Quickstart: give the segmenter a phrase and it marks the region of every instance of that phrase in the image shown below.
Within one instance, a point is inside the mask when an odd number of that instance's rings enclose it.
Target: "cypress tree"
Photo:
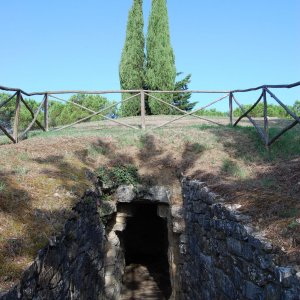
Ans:
[[[146,80],[147,88],[151,90],[174,90],[176,74],[175,59],[172,47],[171,48],[168,16],[166,0],[152,0],[152,5],[148,28],[147,41],[146,47],[147,55]],[[152,114],[169,114],[172,112],[172,108],[159,102],[153,98],[149,98],[149,106]],[[173,95],[168,94],[158,96],[168,103],[172,103]]]
[[[131,10],[129,11],[125,43],[122,53],[119,69],[119,73],[121,89],[129,90],[130,89],[143,89],[144,83],[144,74],[145,58],[144,49],[145,45],[143,29],[144,25],[142,5],[144,1],[140,0],[134,0]],[[121,104],[121,110],[122,116],[131,116],[140,114],[140,104],[139,97],[136,97]],[[122,97],[123,100],[131,96],[129,94],[123,94]]]
[[[174,94],[173,101],[173,105],[174,105],[182,110],[187,111],[187,112],[192,110],[196,104],[198,102],[189,102],[190,99],[192,94],[190,93],[177,93],[179,94]],[[187,76],[180,80],[176,81],[174,90],[179,91],[181,90],[184,91],[188,90],[188,85],[191,81],[191,74],[188,74]],[[174,114],[180,114],[180,112],[174,109]],[[181,76],[182,72],[178,72],[180,73],[177,73],[177,76]]]

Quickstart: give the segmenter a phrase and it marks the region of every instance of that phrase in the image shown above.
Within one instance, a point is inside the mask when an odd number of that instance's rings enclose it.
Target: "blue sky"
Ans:
[[[19,87],[27,91],[70,89],[105,90],[110,89],[119,89],[118,68],[126,31],[127,16],[133,0],[53,0],[49,1],[19,0],[1,0],[1,10],[0,85]],[[249,1],[237,0],[184,0],[169,0],[168,5],[172,46],[176,57],[177,71],[193,74],[190,89],[227,89],[246,88],[263,84],[271,84],[292,83],[300,80],[300,0],[253,0]],[[300,88],[278,92],[281,99],[289,104],[300,98]],[[144,0],[144,13],[146,26],[151,4],[151,0]],[[257,99],[251,98],[242,98],[242,102],[252,102]],[[209,99],[199,97],[193,100],[205,101]],[[226,109],[221,104],[220,109]]]

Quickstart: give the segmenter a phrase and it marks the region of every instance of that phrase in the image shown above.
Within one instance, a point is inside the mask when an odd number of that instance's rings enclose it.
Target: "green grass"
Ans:
[[[20,176],[23,176],[27,174],[29,171],[26,167],[21,166],[17,166],[13,168],[13,172],[16,172],[14,173]]]
[[[296,208],[288,208],[290,209],[286,209],[279,212],[279,216],[283,218],[287,218],[296,217],[299,215],[299,210]]]
[[[206,150],[207,148],[206,146],[196,142],[197,143],[193,143],[192,145],[192,149],[194,153],[199,154]]]
[[[11,143],[11,140],[5,136],[0,136],[0,145],[3,145]]]
[[[6,184],[4,182],[0,181],[0,193],[5,191],[6,189]]]
[[[50,132],[34,131],[30,132],[29,137],[33,138],[62,137],[85,137],[83,136],[107,138],[112,136],[120,146],[136,146],[141,149],[144,148],[147,142],[147,135],[152,134],[166,140],[171,143],[176,144],[178,139],[195,144],[195,153],[200,153],[205,150],[219,147],[220,144],[224,146],[224,150],[234,152],[234,157],[242,160],[246,162],[259,162],[257,161],[271,162],[277,159],[289,159],[300,155],[300,125],[287,132],[268,149],[267,149],[254,127],[250,126],[239,126],[235,127],[229,126],[201,125],[184,125],[180,127],[173,128],[172,126],[144,132],[116,126],[110,128],[102,126],[93,129],[85,128],[83,122],[82,127],[71,128],[60,131],[48,131]],[[92,147],[88,149],[90,156],[94,157],[100,154],[105,154],[106,149]],[[270,138],[274,137],[282,129],[278,128],[270,128]],[[203,139],[195,140],[195,134],[201,135],[202,132],[208,135]]]
[[[107,155],[109,150],[104,147],[94,145],[90,145],[92,146],[89,146],[87,152],[88,150],[88,155],[91,157],[96,157],[100,154],[103,155]]]
[[[221,172],[222,173],[231,176],[235,177],[244,178],[248,175],[246,170],[240,166],[235,162],[229,159],[224,159],[220,170]]]
[[[283,135],[269,147],[269,149],[266,148],[256,130],[254,127],[237,127],[232,129],[237,131],[246,135],[253,141],[258,156],[265,161],[273,161],[279,158],[289,158],[300,155],[300,131],[297,127],[287,132]],[[270,139],[278,134],[282,130],[279,128],[270,128],[269,133]]]
[[[260,183],[261,187],[266,188],[277,188],[278,183],[277,182],[275,179],[271,178],[262,178],[260,181]]]
[[[30,158],[29,154],[26,152],[22,152],[22,153],[18,155],[18,158],[23,161],[28,161]]]

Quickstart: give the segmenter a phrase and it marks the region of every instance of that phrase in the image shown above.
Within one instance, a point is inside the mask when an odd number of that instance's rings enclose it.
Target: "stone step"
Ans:
[[[140,264],[131,264],[128,266],[126,266],[125,271],[123,278],[123,283],[121,295],[121,300],[139,300],[143,299],[150,300],[164,300],[166,299],[158,285],[158,284],[154,277],[156,277],[155,275],[150,273],[147,267]]]

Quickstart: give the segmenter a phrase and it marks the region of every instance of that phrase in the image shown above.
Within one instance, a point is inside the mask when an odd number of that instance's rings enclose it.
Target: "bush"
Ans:
[[[99,168],[97,172],[98,177],[101,182],[106,186],[111,186],[115,187],[121,185],[137,185],[140,181],[137,168],[133,165],[119,165],[113,167],[109,169],[104,167]]]

